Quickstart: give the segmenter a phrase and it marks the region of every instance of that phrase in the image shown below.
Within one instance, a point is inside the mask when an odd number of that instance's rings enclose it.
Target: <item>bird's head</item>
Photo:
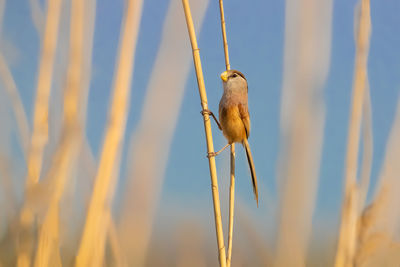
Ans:
[[[223,86],[224,90],[241,92],[245,89],[247,93],[247,81],[244,75],[240,71],[236,70],[229,70],[222,73],[221,72],[221,77],[223,84]]]

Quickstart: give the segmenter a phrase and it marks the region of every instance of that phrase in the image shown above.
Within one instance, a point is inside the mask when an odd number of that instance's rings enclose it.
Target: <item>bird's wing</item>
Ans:
[[[247,105],[241,104],[239,104],[238,107],[240,116],[242,121],[245,128],[247,140],[249,138],[250,130],[250,121],[248,109]]]

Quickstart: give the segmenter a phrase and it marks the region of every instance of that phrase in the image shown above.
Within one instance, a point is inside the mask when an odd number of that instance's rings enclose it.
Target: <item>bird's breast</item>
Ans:
[[[220,108],[219,116],[220,122],[224,136],[226,137],[229,143],[242,142],[245,137],[246,137],[246,133],[244,125],[241,118],[239,110],[237,105],[233,105],[225,107],[222,105]]]

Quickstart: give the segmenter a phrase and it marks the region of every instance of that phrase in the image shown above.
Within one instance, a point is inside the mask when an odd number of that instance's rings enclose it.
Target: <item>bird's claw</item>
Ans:
[[[204,116],[206,114],[210,115],[209,116],[213,117],[213,118],[215,121],[219,129],[222,130],[222,128],[220,124],[215,116],[212,111],[211,111],[207,109],[203,109],[200,113]]]
[[[204,114],[213,115],[213,112],[207,109],[203,109],[203,110],[199,112],[204,116]]]
[[[208,152],[207,154],[207,158],[215,157],[217,154],[216,152]]]

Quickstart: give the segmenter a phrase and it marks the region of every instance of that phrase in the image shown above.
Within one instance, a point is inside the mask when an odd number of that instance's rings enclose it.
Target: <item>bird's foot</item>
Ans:
[[[213,117],[213,118],[215,121],[219,129],[222,130],[222,128],[220,124],[215,116],[213,112],[207,109],[203,109],[200,113],[204,116],[206,114],[207,114],[212,117]]]
[[[217,153],[215,152],[208,152],[207,154],[207,158],[209,158],[217,156]]]
[[[204,116],[206,114],[213,116],[214,115],[213,112],[207,109],[203,109],[203,110],[199,112]]]

